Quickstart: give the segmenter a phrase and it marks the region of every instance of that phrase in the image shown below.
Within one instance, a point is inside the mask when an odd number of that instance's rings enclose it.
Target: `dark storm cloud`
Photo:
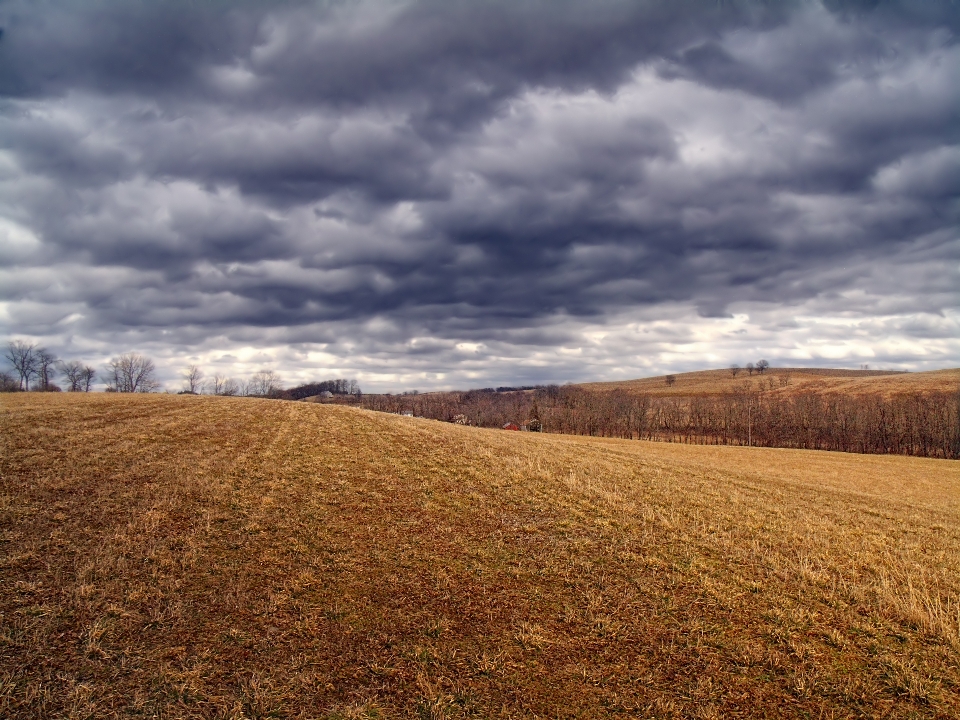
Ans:
[[[215,337],[257,345],[255,338],[335,346],[347,326],[369,357],[432,354],[459,363],[456,342],[498,344],[497,356],[573,341],[578,326],[686,306],[705,318],[733,318],[737,304],[764,303],[861,314],[955,313],[960,215],[960,93],[956,81],[960,11],[954,3],[529,1],[252,3],[101,2],[0,4],[0,292],[7,335],[116,337],[138,332],[177,348]],[[939,338],[950,330],[919,320],[899,326],[906,335]],[[764,327],[794,327],[781,317]]]
[[[542,0],[519,2],[440,1],[413,3],[385,2],[244,3],[236,4],[96,0],[37,9],[29,3],[8,3],[3,19],[6,29],[0,89],[7,96],[42,96],[83,87],[109,92],[206,94],[205,69],[249,58],[270,86],[263,96],[314,103],[367,105],[372,98],[407,96],[441,111],[471,105],[465,98],[485,96],[484,85],[493,97],[504,97],[527,83],[569,88],[601,87],[612,90],[638,61],[667,53],[712,28],[717,30],[744,22],[781,19],[786,12],[745,3],[731,3],[724,12],[701,2],[626,2],[605,0],[589,3]],[[455,99],[423,92],[431,87],[455,92]]]

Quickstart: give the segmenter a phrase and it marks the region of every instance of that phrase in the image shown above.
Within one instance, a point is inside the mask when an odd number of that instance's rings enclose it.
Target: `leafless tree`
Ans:
[[[932,392],[893,397],[826,395],[809,392],[780,395],[763,391],[763,386],[774,387],[782,372],[759,384],[742,385],[739,392],[713,397],[665,397],[633,396],[621,391],[597,392],[575,387],[539,387],[531,393],[484,390],[416,395],[367,395],[362,398],[364,407],[394,413],[403,412],[458,423],[497,428],[518,418],[541,418],[542,430],[552,432],[711,444],[803,448],[852,452],[891,453],[960,459],[960,392]]]
[[[729,370],[730,370],[731,374],[734,378],[738,375],[741,370],[741,368],[737,365],[735,364],[730,366]]]
[[[63,375],[67,382],[69,391],[75,392],[83,390],[85,365],[76,359],[72,361],[61,361],[58,365],[59,372]]]
[[[89,392],[96,377],[96,372],[95,368],[86,365],[80,361],[74,360],[75,361],[63,362],[58,363],[58,368],[60,372],[66,379],[69,385],[69,390],[76,392],[82,391]]]
[[[82,386],[82,390],[87,393],[91,390],[93,383],[96,378],[96,369],[90,366],[84,366],[81,374]]]
[[[199,394],[202,390],[203,386],[202,381],[205,373],[196,365],[191,364],[184,372],[184,390],[193,394]]]
[[[764,359],[762,359],[757,362],[756,367],[757,372],[762,375],[770,365],[768,361]]]
[[[155,368],[152,360],[138,353],[127,353],[110,360],[107,364],[107,371],[103,378],[108,387],[118,392],[132,393],[137,392],[151,392],[160,387],[154,376]]]
[[[276,393],[282,389],[282,385],[279,376],[272,370],[260,370],[251,377],[247,384],[245,394],[252,396],[267,397]]]
[[[674,375],[666,375],[664,379],[665,379],[665,383],[669,386],[671,386],[675,384],[676,380],[676,376]]]
[[[752,362],[748,362],[745,367],[745,368],[748,372],[748,374],[752,376],[753,373],[755,368],[753,363]]]
[[[45,391],[55,389],[60,390],[52,382],[53,369],[58,361],[55,355],[44,348],[39,348],[35,351],[36,363],[36,373],[38,377],[38,390]]]
[[[36,344],[30,343],[20,340],[13,340],[8,343],[4,356],[9,362],[19,377],[19,390],[28,390],[30,378],[37,372]]]
[[[240,394],[240,387],[237,381],[221,374],[217,373],[208,381],[207,386],[208,390],[214,395],[233,396]]]

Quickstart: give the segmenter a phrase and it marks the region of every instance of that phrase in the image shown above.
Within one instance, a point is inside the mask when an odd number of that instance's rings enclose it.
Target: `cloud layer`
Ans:
[[[34,338],[67,355],[97,359],[132,348],[153,354],[170,378],[188,361],[239,374],[270,365],[293,381],[339,373],[359,376],[365,389],[387,389],[628,377],[766,358],[777,364],[883,365],[919,369],[960,365],[960,84],[960,11],[952,4],[621,2],[371,2],[206,4],[101,2],[0,4],[0,336]]]

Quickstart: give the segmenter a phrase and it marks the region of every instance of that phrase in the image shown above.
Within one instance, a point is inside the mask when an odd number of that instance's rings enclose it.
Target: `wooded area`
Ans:
[[[541,425],[543,432],[717,445],[741,445],[828,450],[863,453],[894,454],[960,459],[960,392],[940,392],[889,397],[832,395],[807,392],[788,396],[754,389],[713,397],[659,397],[622,391],[596,392],[573,386],[546,386],[530,391],[500,392],[490,390],[416,395],[364,395],[363,407],[392,413],[411,412],[418,416],[453,422],[460,415],[470,425],[499,428],[510,422],[526,427]]]

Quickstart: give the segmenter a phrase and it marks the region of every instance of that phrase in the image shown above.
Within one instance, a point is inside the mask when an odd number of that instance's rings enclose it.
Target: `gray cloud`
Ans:
[[[960,92],[955,81],[960,13],[948,3],[563,2],[381,2],[212,5],[103,2],[0,6],[0,334],[35,337],[65,352],[110,354],[137,344],[171,359],[192,354],[242,367],[284,360],[303,372],[348,368],[382,384],[417,377],[436,385],[494,378],[576,379],[725,362],[749,351],[804,362],[884,357],[916,367],[959,363],[956,323],[960,282]],[[708,347],[695,339],[732,324],[737,333]],[[835,337],[827,330],[853,322],[864,331]],[[656,341],[645,341],[639,323],[655,327]]]

